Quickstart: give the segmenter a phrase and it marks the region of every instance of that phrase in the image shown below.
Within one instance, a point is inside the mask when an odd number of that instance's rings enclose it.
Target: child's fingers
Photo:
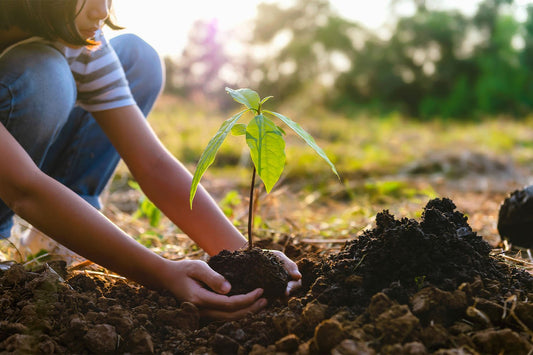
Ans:
[[[190,270],[189,275],[191,277],[206,284],[210,288],[217,293],[222,294],[227,294],[231,290],[231,286],[229,282],[220,274],[216,272],[209,267],[207,263],[200,261],[196,261],[194,267]]]
[[[285,292],[285,295],[287,296],[291,295],[289,294],[302,286],[302,284],[301,279],[300,279],[296,281],[289,281]]]
[[[198,299],[197,305],[202,308],[227,312],[231,313],[247,309],[256,304],[256,306],[264,306],[266,299],[257,304],[257,302],[263,293],[263,289],[257,289],[245,294],[228,296],[215,293],[203,288],[198,290],[196,295]]]
[[[275,250],[271,250],[271,252],[275,254],[282,262],[286,270],[293,280],[300,280],[302,276],[298,269],[298,268],[297,264],[286,256],[283,252]]]
[[[201,316],[214,319],[221,320],[233,320],[240,319],[244,317],[249,314],[255,313],[265,307],[267,303],[266,299],[260,298],[247,307],[235,310],[229,310],[211,309],[205,308],[200,310]]]

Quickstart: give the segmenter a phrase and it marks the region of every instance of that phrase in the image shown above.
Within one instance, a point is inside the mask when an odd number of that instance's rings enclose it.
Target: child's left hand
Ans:
[[[289,281],[285,294],[289,296],[291,292],[301,287],[301,280],[302,276],[298,269],[298,267],[296,263],[290,259],[282,252],[278,250],[269,250],[270,251],[280,259],[292,280],[293,281]]]

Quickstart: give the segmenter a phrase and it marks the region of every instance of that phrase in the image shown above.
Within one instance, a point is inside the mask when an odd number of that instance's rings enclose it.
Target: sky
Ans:
[[[128,29],[124,31],[114,32],[107,32],[110,37],[123,32],[130,32],[138,34],[152,45],[163,55],[178,56],[186,43],[190,27],[198,19],[212,20],[217,19],[221,29],[230,29],[236,24],[255,17],[257,5],[261,2],[287,2],[282,0],[194,0],[185,2],[177,0],[113,0],[118,23]],[[369,28],[377,29],[384,25],[388,17],[389,11],[388,7],[390,0],[330,0],[331,6],[346,18],[356,21]],[[457,8],[469,15],[475,13],[479,0],[441,0],[437,2],[445,8]],[[515,11],[518,17],[523,16],[527,3],[533,3],[533,0],[515,0]],[[404,13],[409,13],[413,9],[407,6],[398,10]]]

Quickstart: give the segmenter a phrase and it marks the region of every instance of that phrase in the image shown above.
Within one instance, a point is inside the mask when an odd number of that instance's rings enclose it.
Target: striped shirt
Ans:
[[[78,92],[77,100],[77,104],[87,111],[92,112],[99,111],[131,105],[135,105],[124,71],[118,58],[115,52],[105,37],[100,29],[95,36],[95,40],[101,43],[96,49],[90,49],[85,47],[77,48],[71,48],[59,43],[52,44],[65,55],[76,83]]]
[[[109,43],[105,38],[102,31],[100,30],[96,32],[95,40],[101,43],[97,48],[90,49],[86,47],[72,48],[58,42],[51,42],[39,37],[32,37],[17,43],[4,50],[0,55],[1,56],[14,47],[23,43],[37,41],[49,44],[53,46],[61,52],[65,56],[77,86],[77,105],[89,112],[93,112],[111,109],[135,104],[123,69],[117,55]]]

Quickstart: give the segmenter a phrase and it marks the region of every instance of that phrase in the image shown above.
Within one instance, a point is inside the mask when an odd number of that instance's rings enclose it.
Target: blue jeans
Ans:
[[[64,184],[96,208],[101,209],[100,196],[121,158],[89,112],[75,106],[77,92],[74,80],[66,60],[60,52],[50,46],[39,43],[28,43],[16,47],[0,58],[0,121],[32,158],[35,163],[42,171]],[[126,34],[110,39],[124,69],[133,97],[146,117],[162,89],[164,74],[162,63],[156,51],[140,38],[131,34]],[[9,237],[13,222],[13,213],[0,199],[0,239]]]

